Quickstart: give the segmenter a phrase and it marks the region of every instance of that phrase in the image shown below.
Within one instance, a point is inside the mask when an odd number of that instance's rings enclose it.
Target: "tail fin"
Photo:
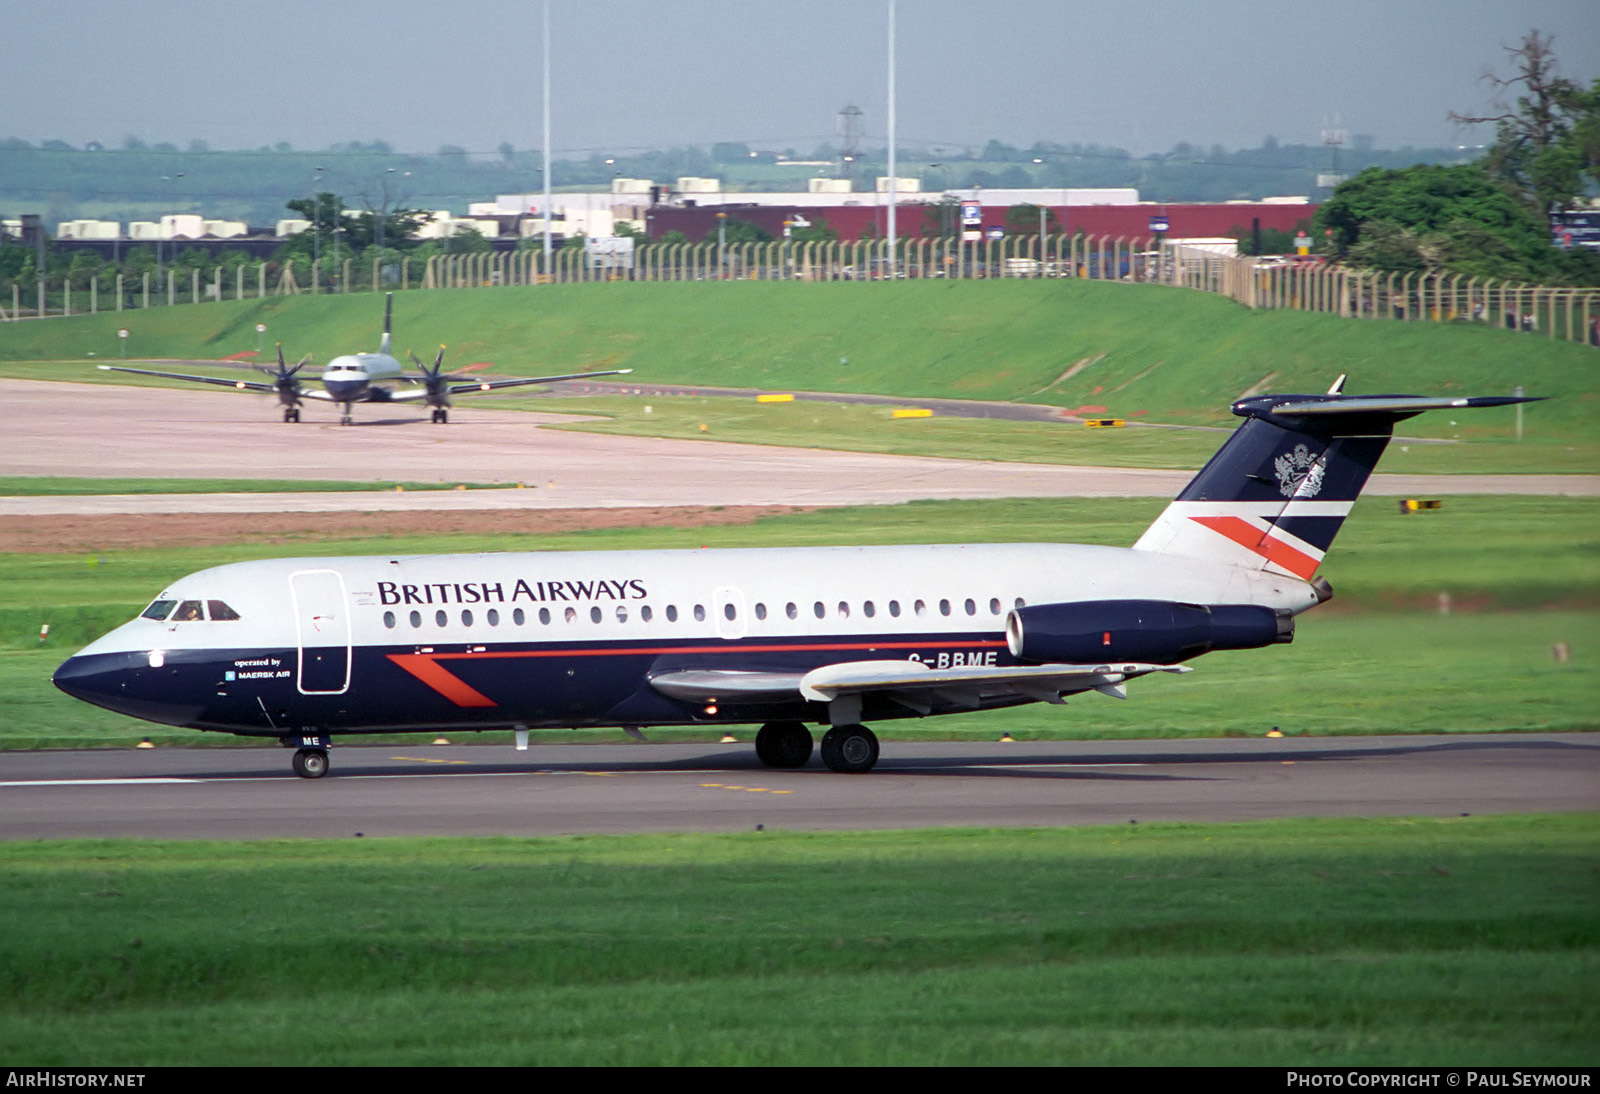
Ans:
[[[385,315],[382,335],[378,352],[384,355],[392,356],[391,339],[392,304],[392,293],[386,293],[385,302]]]
[[[1329,395],[1265,395],[1239,401],[1231,409],[1246,420],[1135,544],[1138,549],[1282,573],[1310,581],[1391,438],[1394,424],[1427,410],[1496,406],[1536,400],[1530,397],[1437,398],[1422,396],[1355,396]]]

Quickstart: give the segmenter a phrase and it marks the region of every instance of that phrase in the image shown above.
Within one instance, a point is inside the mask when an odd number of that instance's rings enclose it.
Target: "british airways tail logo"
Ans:
[[[1307,498],[1315,497],[1321,490],[1325,464],[1304,444],[1299,444],[1292,450],[1278,457],[1274,462],[1274,466],[1282,495],[1288,498],[1298,497]]]

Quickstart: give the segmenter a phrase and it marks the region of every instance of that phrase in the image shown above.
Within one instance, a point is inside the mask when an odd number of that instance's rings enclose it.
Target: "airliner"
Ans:
[[[1343,396],[1343,376],[1326,395],[1260,395],[1233,404],[1243,423],[1131,548],[1042,544],[549,552],[280,559],[227,564],[174,580],[140,615],[69,658],[53,676],[58,688],[85,701],[154,723],[277,739],[295,750],[291,768],[303,778],[324,776],[333,735],[510,729],[524,748],[530,727],[759,726],[755,753],[771,768],[801,768],[813,755],[812,725],[823,726],[821,761],[836,773],[866,773],[878,762],[880,742],[864,722],[1063,701],[1089,692],[1125,699],[1127,682],[1155,673],[1185,673],[1200,654],[1291,642],[1297,616],[1333,596],[1317,569],[1399,422],[1427,410],[1501,406],[1531,397]]]
[[[400,362],[391,355],[392,294],[386,294],[383,330],[377,352],[341,355],[328,362],[321,376],[322,390],[304,387],[296,375],[310,360],[309,354],[292,367],[286,366],[281,344],[277,348],[277,369],[268,372],[270,383],[104,365],[99,369],[196,382],[275,395],[281,404],[285,423],[299,423],[303,399],[311,399],[337,403],[341,408],[341,426],[354,424],[353,405],[359,402],[382,403],[424,402],[430,407],[432,424],[447,424],[452,395],[629,373],[631,369],[607,370],[527,378],[472,380],[442,370],[445,349],[442,345],[431,369],[412,355],[420,374],[413,376],[406,375]],[[422,386],[405,389],[390,387],[383,382],[398,380]]]

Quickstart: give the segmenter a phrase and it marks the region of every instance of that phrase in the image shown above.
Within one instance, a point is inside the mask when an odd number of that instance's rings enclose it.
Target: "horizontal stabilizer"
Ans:
[[[1447,398],[1423,396],[1315,396],[1299,401],[1278,403],[1270,408],[1278,416],[1299,415],[1313,415],[1318,416],[1375,414],[1408,416],[1430,410],[1475,408],[1501,406],[1543,400],[1543,396],[1494,396]]]

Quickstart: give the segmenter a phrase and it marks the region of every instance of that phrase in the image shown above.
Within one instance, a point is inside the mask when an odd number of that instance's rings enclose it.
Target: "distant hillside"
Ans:
[[[1167,287],[1064,280],[805,284],[761,282],[576,285],[401,293],[395,298],[395,346],[425,355],[444,342],[450,367],[487,360],[508,374],[630,366],[636,381],[1030,401],[1068,407],[1106,406],[1110,413],[1167,421],[1223,424],[1229,403],[1248,390],[1321,391],[1340,373],[1348,373],[1350,392],[1501,393],[1521,383],[1532,393],[1559,397],[1539,409],[1544,426],[1592,437],[1600,396],[1600,359],[1594,350],[1536,335],[1459,325],[1350,320],[1297,312],[1254,312],[1219,297]],[[376,344],[382,313],[381,296],[361,294],[344,297],[288,297],[0,324],[0,361],[114,358],[117,327],[127,327],[129,358],[217,358],[257,349],[256,323],[266,323],[265,350],[280,338],[291,361],[308,352],[316,362]],[[1447,415],[1420,418],[1417,428],[1448,428]],[[63,378],[87,375],[73,364],[59,369]]]

